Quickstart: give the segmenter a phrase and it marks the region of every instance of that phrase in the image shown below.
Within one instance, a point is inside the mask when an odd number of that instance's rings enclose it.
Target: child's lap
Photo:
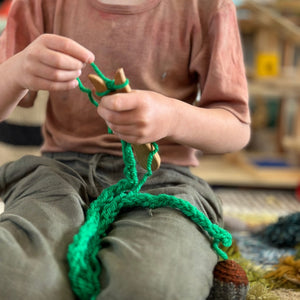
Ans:
[[[6,205],[5,211],[0,217],[0,234],[1,244],[0,251],[12,254],[2,256],[4,265],[17,267],[22,260],[23,269],[28,269],[32,261],[28,260],[28,253],[34,253],[41,266],[39,270],[29,276],[39,278],[41,282],[49,280],[45,273],[46,266],[61,281],[56,283],[57,299],[67,299],[66,295],[71,295],[69,283],[65,280],[68,268],[66,258],[67,247],[83,222],[87,201],[92,198],[91,194],[101,190],[101,185],[105,186],[114,182],[122,174],[122,170],[116,171],[116,165],[122,165],[120,159],[114,167],[110,156],[82,156],[78,159],[72,154],[61,159],[64,163],[45,157],[26,157],[0,168],[0,190]],[[138,208],[129,211],[125,211],[117,218],[103,242],[103,248],[99,254],[103,267],[101,278],[103,292],[98,299],[107,299],[117,290],[123,293],[123,299],[135,299],[129,296],[134,292],[137,300],[149,293],[150,288],[154,299],[165,299],[171,295],[173,300],[176,295],[188,295],[191,300],[200,290],[206,295],[211,285],[213,267],[216,262],[216,256],[210,247],[210,243],[195,224],[174,209],[160,208],[152,210]],[[158,193],[168,193],[182,197],[197,206],[216,221],[220,221],[219,203],[205,183],[195,178],[184,168],[173,168],[166,166],[152,176],[145,185],[144,192]],[[12,272],[11,276],[17,281],[21,281],[20,272]],[[50,299],[52,292],[50,287],[49,295],[38,299]],[[94,161],[93,172],[89,170]],[[13,255],[18,255],[18,259],[12,259]],[[186,284],[186,282],[193,282],[192,286]],[[11,297],[10,290],[6,296]],[[95,177],[92,181],[91,174]],[[94,185],[93,189],[88,187]],[[9,242],[13,238],[14,242]]]

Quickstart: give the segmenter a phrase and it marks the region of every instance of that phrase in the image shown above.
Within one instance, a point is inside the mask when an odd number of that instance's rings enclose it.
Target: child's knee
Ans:
[[[180,262],[176,271],[171,267],[169,272],[160,262],[150,267],[141,263],[127,262],[127,266],[124,268],[119,268],[117,272],[109,277],[105,285],[102,286],[102,291],[97,299],[112,299],[135,300],[145,299],[158,300],[172,299],[173,300],[180,299],[199,300],[206,299],[212,286],[212,274],[208,272],[200,275],[199,277],[192,269],[188,275],[180,269]],[[175,266],[178,262],[174,262]]]

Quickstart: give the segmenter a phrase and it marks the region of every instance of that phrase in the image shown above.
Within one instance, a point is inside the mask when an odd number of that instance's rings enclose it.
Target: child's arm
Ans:
[[[182,101],[172,99],[158,93],[143,91],[137,91],[127,94],[119,94],[103,97],[97,112],[105,119],[111,129],[124,140],[133,143],[142,144],[156,141],[167,138],[169,142],[177,143],[198,149],[206,153],[222,153],[240,150],[249,142],[250,134],[247,84],[244,67],[243,56],[234,4],[229,0],[227,1],[205,1],[207,17],[200,8],[199,15],[202,19],[198,24],[194,24],[190,51],[191,55],[190,62],[186,67],[198,82],[201,90],[201,97],[199,106],[194,106]],[[162,51],[158,47],[156,51]]]
[[[40,36],[22,51],[7,60],[0,65],[0,91],[1,95],[0,106],[0,121],[6,119],[13,110],[19,103],[23,99],[24,99],[24,106],[31,104],[35,93],[28,95],[28,91],[49,90],[65,90],[75,88],[77,84],[76,78],[81,74],[81,70],[85,63],[91,63],[94,59],[94,55],[88,50],[70,39],[52,34],[45,34]],[[24,98],[27,94],[27,99]]]
[[[166,137],[171,141],[195,148],[207,153],[222,153],[236,151],[242,148],[248,143],[250,136],[250,125],[241,122],[234,114],[224,109],[218,108],[204,108],[193,106],[178,100],[169,98],[154,92],[142,91],[133,91],[132,93],[126,94],[116,94],[103,97],[98,108],[99,115],[105,119],[109,127],[122,139],[131,143],[142,144],[157,141]]]

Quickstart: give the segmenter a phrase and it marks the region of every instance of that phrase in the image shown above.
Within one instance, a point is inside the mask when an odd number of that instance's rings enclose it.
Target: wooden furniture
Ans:
[[[300,62],[295,51],[300,49],[300,27],[294,22],[280,13],[281,10],[287,12],[287,10],[284,5],[287,1],[275,1],[269,6],[263,5],[251,0],[247,0],[242,5],[238,7],[239,21],[242,36],[245,35],[252,35],[253,43],[253,58],[252,65],[247,64],[247,72],[250,96],[252,101],[259,107],[258,116],[254,111],[253,120],[253,126],[264,126],[263,119],[262,99],[272,98],[277,99],[280,103],[280,109],[277,124],[277,150],[280,152],[290,152],[299,157],[300,162],[300,92]],[[299,1],[289,1],[289,17],[292,12],[292,8],[299,12],[300,8]]]

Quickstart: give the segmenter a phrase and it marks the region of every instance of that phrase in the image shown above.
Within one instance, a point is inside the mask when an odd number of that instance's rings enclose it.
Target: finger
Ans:
[[[35,91],[39,90],[58,91],[65,90],[69,90],[74,88],[78,86],[78,82],[75,78],[75,80],[65,81],[64,82],[58,81],[54,81],[48,80],[40,77],[36,77],[32,79],[32,84],[29,83],[28,89]]]
[[[51,50],[52,49],[47,49],[39,54],[39,62],[42,64],[48,65],[50,67],[65,70],[78,70],[83,68],[84,64],[83,62],[73,57],[66,54]]]
[[[52,81],[60,82],[64,82],[73,80],[80,76],[81,74],[81,70],[63,70],[50,67],[46,65],[33,65],[32,63],[30,73],[33,74],[38,74],[37,76],[44,79]]]
[[[151,142],[147,140],[148,139],[136,137],[135,135],[126,135],[118,132],[114,132],[114,134],[120,138],[122,140],[126,141],[127,143],[136,144],[145,144]]]
[[[138,105],[137,101],[138,101],[134,95],[131,95],[134,93],[119,93],[117,94],[104,96],[101,101],[101,106],[106,109],[109,110],[117,112],[128,111],[136,109]]]
[[[121,125],[123,126],[118,125],[108,122],[106,122],[108,127],[114,132],[123,135],[128,135],[135,136],[135,137],[139,136],[138,131],[137,131],[135,126],[131,125]]]
[[[143,115],[138,113],[137,112],[136,110],[124,111],[115,111],[107,109],[101,106],[101,99],[99,107],[98,108],[98,114],[105,120],[115,125],[132,125],[133,123],[138,124],[140,125],[138,126],[142,126],[147,123],[145,121],[143,118]]]
[[[71,39],[57,35],[51,35],[51,38],[47,39],[47,46],[51,49],[55,51],[61,52],[73,57],[84,63],[90,63],[95,60],[94,59],[94,54],[90,51],[78,43]]]

